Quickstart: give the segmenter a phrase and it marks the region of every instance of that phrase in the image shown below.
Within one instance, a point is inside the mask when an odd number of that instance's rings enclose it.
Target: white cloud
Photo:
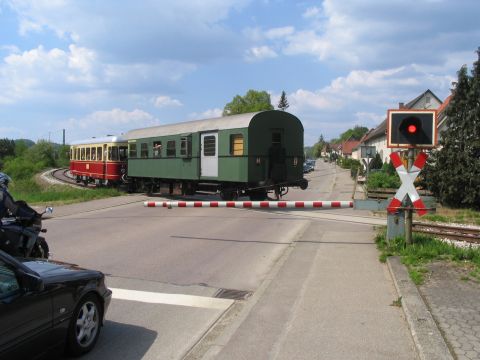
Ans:
[[[219,108],[212,108],[214,109],[209,109],[200,113],[196,113],[196,112],[189,114],[189,118],[192,119],[202,119],[217,118],[222,116],[223,112],[223,110]]]
[[[171,98],[172,97],[166,96],[159,96],[154,99],[154,104],[157,108],[168,107],[176,107],[183,106],[183,105],[179,100]]]
[[[161,124],[159,120],[149,113],[139,109],[128,111],[117,108],[106,111],[96,111],[81,118],[71,118],[66,121],[60,123],[61,127],[66,129],[68,133],[72,132],[78,136],[88,137],[97,136],[104,136],[108,134],[117,135],[132,129],[158,125]]]
[[[52,32],[60,38],[73,41],[80,46],[93,49],[105,59],[120,59],[124,62],[139,62],[144,63],[166,59],[187,62],[200,62],[234,53],[238,46],[240,39],[236,34],[228,30],[223,24],[231,12],[242,8],[252,0],[220,0],[200,1],[180,0],[168,2],[143,2],[141,6],[131,3],[113,4],[102,2],[89,2],[69,0],[49,1],[38,1],[8,0],[7,2],[20,18],[20,34],[25,35],[31,32]],[[162,44],[157,46],[152,44]]]
[[[162,84],[170,84],[179,81],[185,74],[194,70],[195,65],[171,61],[161,61],[151,64],[143,64],[139,63],[119,65],[99,62],[98,55],[94,50],[70,44],[67,51],[57,48],[47,50],[41,45],[36,48],[18,53],[14,52],[6,56],[0,66],[0,104],[12,104],[21,100],[41,97],[74,95],[79,98],[91,95],[94,99],[99,91],[121,93],[125,94],[142,92],[154,85],[157,89],[162,87]],[[170,105],[174,105],[174,100]]]
[[[288,26],[284,27],[274,28],[265,31],[264,35],[266,39],[271,39],[269,40],[277,39],[281,39],[285,37],[294,33],[295,29],[293,26]]]
[[[274,50],[267,46],[262,46],[258,47],[253,47],[246,52],[245,56],[245,60],[249,62],[253,62],[262,60],[270,58],[275,58],[278,56],[276,52]]]
[[[303,17],[306,18],[314,18],[318,16],[321,12],[321,9],[318,7],[310,7],[303,13]]]

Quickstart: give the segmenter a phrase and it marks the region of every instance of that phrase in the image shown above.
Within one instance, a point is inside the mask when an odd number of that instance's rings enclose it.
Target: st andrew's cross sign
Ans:
[[[397,151],[389,155],[401,181],[401,186],[397,191],[394,197],[387,208],[387,212],[393,213],[397,211],[399,207],[401,207],[403,199],[408,195],[415,209],[420,216],[424,215],[428,212],[414,185],[415,180],[424,166],[428,157],[427,153],[421,152],[419,153],[411,169],[407,171]]]

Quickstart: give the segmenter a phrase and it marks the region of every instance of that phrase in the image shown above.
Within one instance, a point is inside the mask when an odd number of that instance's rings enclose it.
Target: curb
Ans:
[[[454,359],[440,331],[417,288],[410,278],[406,267],[400,262],[400,258],[396,256],[387,258],[388,266],[398,293],[401,298],[402,307],[406,317],[420,359],[425,360],[452,360]]]

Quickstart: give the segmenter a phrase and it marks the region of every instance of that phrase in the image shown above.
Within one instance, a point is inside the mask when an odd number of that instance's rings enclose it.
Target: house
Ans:
[[[344,158],[352,158],[353,149],[357,147],[360,143],[360,141],[356,140],[350,140],[350,139],[342,143],[341,149],[341,153]]]
[[[438,109],[437,112],[437,124],[438,138],[439,142],[442,137],[442,133],[446,131],[447,130],[447,126],[446,122],[447,119],[446,110],[452,98],[452,95],[449,95]]]
[[[367,146],[375,146],[377,152],[380,156],[383,162],[389,162],[390,160],[389,156],[395,150],[391,148],[387,148],[387,138],[386,134],[387,128],[387,119],[385,119],[378,127],[371,131],[361,144]],[[399,103],[399,109],[438,109],[442,104],[442,102],[431,90],[427,89],[426,91],[406,104],[402,103]]]

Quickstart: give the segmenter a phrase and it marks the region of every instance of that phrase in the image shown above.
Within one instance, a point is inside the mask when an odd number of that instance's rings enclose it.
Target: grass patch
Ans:
[[[402,261],[407,267],[411,278],[414,283],[418,285],[424,282],[426,273],[428,272],[425,266],[428,262],[441,260],[448,261],[452,261],[461,264],[466,264],[473,267],[473,271],[469,275],[480,280],[480,249],[468,248],[459,248],[436,239],[431,236],[423,234],[413,234],[413,244],[406,247],[405,238],[401,237],[393,239],[389,242],[386,241],[386,229],[383,229],[378,232],[375,240],[380,253],[380,261],[385,262],[388,256],[400,256]]]
[[[17,200],[23,200],[32,205],[38,204],[51,205],[61,205],[82,202],[97,199],[112,197],[122,195],[123,193],[115,189],[108,188],[88,189],[79,189],[68,186],[56,185],[52,185],[44,186],[40,185],[32,179],[24,180],[15,181],[9,189],[13,197]]]
[[[462,223],[474,225],[480,225],[480,211],[469,209],[454,209],[438,207],[435,214],[428,214],[421,218],[423,219],[437,222],[458,223]]]

